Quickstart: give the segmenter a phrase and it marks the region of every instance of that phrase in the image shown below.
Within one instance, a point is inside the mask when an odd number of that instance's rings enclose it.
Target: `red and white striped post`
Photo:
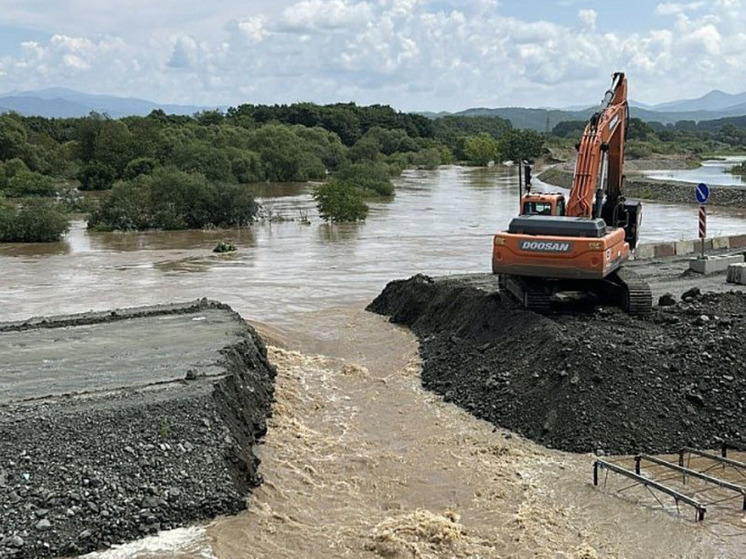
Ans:
[[[703,259],[704,257],[704,247],[706,235],[706,205],[699,205],[699,216],[698,220],[699,236],[701,244],[701,253]]]
[[[706,222],[706,204],[709,198],[709,188],[706,184],[702,183],[696,187],[695,192],[696,198],[699,203],[699,210],[698,223],[699,237],[701,245],[701,259],[705,258]]]

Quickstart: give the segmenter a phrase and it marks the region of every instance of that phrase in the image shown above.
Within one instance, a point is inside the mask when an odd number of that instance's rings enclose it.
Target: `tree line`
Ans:
[[[647,122],[637,118],[630,118],[627,131],[627,154],[632,157],[642,158],[657,154],[669,154],[680,153],[699,157],[703,154],[734,151],[741,152],[746,148],[746,116],[742,117],[731,117],[697,122],[693,121],[680,121],[673,124],[663,124],[659,122]],[[582,134],[587,121],[563,121],[554,126],[550,135],[559,138],[578,139]]]
[[[242,226],[251,223],[257,211],[250,184],[267,181],[320,181],[326,190],[316,189],[322,217],[331,220],[350,218],[335,210],[333,200],[353,198],[360,208],[368,197],[394,195],[391,179],[408,167],[432,168],[455,161],[481,165],[493,160],[537,157],[541,151],[542,135],[514,130],[509,121],[496,117],[449,117],[433,120],[380,105],[364,107],[353,104],[320,105],[300,103],[291,105],[243,105],[223,111],[205,111],[191,116],[169,115],[157,109],[147,116],[116,119],[95,112],[83,118],[26,117],[9,112],[0,117],[0,240],[48,240],[60,237],[67,227],[66,211],[89,213],[88,226],[101,230]],[[36,236],[29,225],[29,207],[49,225]],[[95,207],[80,192],[110,190]],[[329,196],[334,189],[350,195]],[[354,215],[364,219],[362,209]]]

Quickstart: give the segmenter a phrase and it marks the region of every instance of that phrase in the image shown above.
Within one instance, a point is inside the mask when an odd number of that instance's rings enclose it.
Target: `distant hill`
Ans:
[[[746,105],[746,92],[738,94],[729,94],[719,90],[713,90],[705,95],[695,99],[679,100],[656,105],[650,108],[658,112],[678,112],[701,111],[725,111],[730,112],[740,106],[742,107]]]
[[[577,120],[587,120],[598,107],[593,107],[573,111],[553,109],[542,109],[511,107],[489,109],[485,108],[473,108],[453,114],[460,116],[496,116],[510,120],[515,128],[524,129],[531,129],[543,132],[550,130],[559,122]],[[736,116],[746,115],[746,104],[719,111],[707,111],[701,110],[672,112],[651,110],[633,106],[629,109],[631,116],[649,122],[659,122],[663,124],[673,124],[679,121],[685,120],[698,122]],[[438,114],[434,118],[444,116],[443,112]]]
[[[0,112],[14,111],[24,115],[64,118],[85,116],[93,111],[105,113],[114,118],[133,115],[148,115],[152,110],[160,109],[169,114],[189,115],[208,109],[223,109],[227,107],[210,107],[159,103],[142,99],[103,95],[88,94],[65,88],[50,88],[41,90],[13,92],[0,95]],[[672,124],[682,120],[701,121],[746,115],[746,93],[730,94],[716,90],[699,98],[675,101],[652,106],[631,101],[631,115],[645,121]],[[437,118],[451,114],[459,116],[497,116],[510,120],[514,127],[521,129],[531,129],[544,132],[551,129],[560,122],[571,120],[587,120],[597,107],[566,109],[503,107],[499,108],[472,108],[457,113],[437,112],[420,113],[429,118]]]
[[[160,109],[169,114],[183,114],[190,115],[206,109],[208,107],[168,104],[163,104],[136,98],[126,98],[108,95],[98,95],[88,94],[64,88],[51,88],[42,90],[15,92],[0,95],[0,111],[14,111],[27,116],[42,116],[52,118],[80,117],[88,114],[93,111],[105,113],[114,118],[135,115],[145,116],[153,110]]]

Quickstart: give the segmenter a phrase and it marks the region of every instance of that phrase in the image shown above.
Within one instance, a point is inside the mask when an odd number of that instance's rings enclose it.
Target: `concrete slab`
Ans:
[[[237,343],[242,325],[232,312],[217,308],[196,308],[194,312],[133,317],[115,321],[69,326],[62,321],[58,327],[51,323],[46,328],[0,332],[0,404],[10,401],[137,386],[184,379],[190,368],[202,376],[225,374],[224,368],[218,365],[221,349]]]
[[[744,262],[744,257],[741,253],[736,255],[706,256],[704,259],[700,258],[692,259],[689,264],[689,267],[692,271],[703,274],[708,274],[726,271],[730,265]]]
[[[644,244],[640,245],[635,249],[634,254],[636,260],[640,259],[644,259],[653,258],[655,255],[655,244]]]
[[[686,240],[680,241],[675,242],[675,251],[676,255],[681,255],[690,254],[694,252],[694,242],[691,240]]]
[[[722,250],[730,248],[730,243],[728,237],[716,237],[712,239],[712,245],[714,250]]]

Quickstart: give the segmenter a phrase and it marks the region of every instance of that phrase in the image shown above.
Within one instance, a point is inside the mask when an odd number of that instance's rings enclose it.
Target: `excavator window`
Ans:
[[[560,216],[564,216],[565,214],[565,202],[563,198],[560,198],[557,203],[557,205],[555,215]]]
[[[552,215],[552,206],[551,202],[525,202],[523,208],[523,215]]]

